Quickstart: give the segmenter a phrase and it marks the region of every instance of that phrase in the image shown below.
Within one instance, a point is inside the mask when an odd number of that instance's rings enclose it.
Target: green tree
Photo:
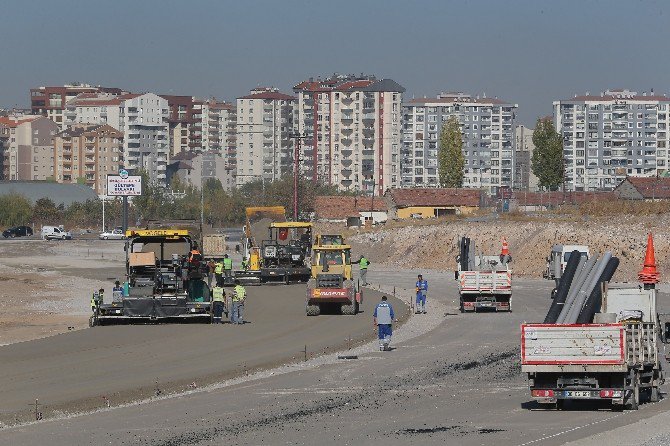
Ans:
[[[439,180],[441,187],[452,187],[459,188],[463,186],[464,168],[465,162],[462,149],[463,143],[458,117],[450,116],[447,121],[442,127],[440,134],[439,141],[438,162]]]
[[[563,143],[560,135],[556,131],[551,118],[538,118],[532,139],[535,146],[531,161],[531,167],[533,172],[539,181],[539,186],[552,190],[557,190],[560,185],[564,182],[564,172]]]
[[[36,201],[33,207],[33,217],[36,222],[44,224],[53,224],[59,221],[62,216],[61,211],[51,199],[44,197],[46,198],[41,198]]]
[[[25,225],[29,224],[32,216],[32,208],[30,203],[23,195],[11,193],[6,195],[0,196],[0,225],[7,226]]]

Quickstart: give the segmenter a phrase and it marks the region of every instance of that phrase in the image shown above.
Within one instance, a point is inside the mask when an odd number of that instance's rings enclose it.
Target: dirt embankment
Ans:
[[[348,233],[347,242],[352,245],[355,256],[363,252],[373,262],[396,266],[452,270],[456,267],[455,258],[458,253],[457,244],[459,237],[466,236],[476,240],[478,253],[495,254],[500,253],[502,235],[508,238],[513,259],[512,267],[515,274],[530,277],[540,277],[546,266],[546,259],[553,244],[587,244],[593,252],[610,251],[620,258],[621,263],[615,276],[615,281],[636,281],[643,262],[648,232],[654,233],[657,264],[663,281],[670,279],[670,263],[667,258],[670,251],[670,215],[641,217],[629,215],[612,218],[591,218],[580,221],[561,221],[557,219],[530,219],[526,221],[493,220],[489,221],[449,221],[429,225],[421,224]]]

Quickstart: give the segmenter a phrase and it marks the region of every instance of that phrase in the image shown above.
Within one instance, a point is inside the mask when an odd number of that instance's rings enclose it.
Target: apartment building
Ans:
[[[53,177],[57,183],[83,183],[95,190],[97,195],[107,195],[107,184],[106,179],[108,174],[117,174],[123,164],[123,133],[107,124],[99,125],[84,125],[80,124],[57,133],[54,138]]]
[[[124,167],[129,170],[143,169],[148,173],[151,180],[165,185],[167,180],[166,170],[169,159],[169,128],[168,117],[169,113],[167,100],[153,93],[115,95],[107,93],[85,93],[74,98],[67,103],[65,111],[66,122],[69,127],[78,124],[107,124],[123,133],[123,149]]]
[[[237,117],[235,105],[214,99],[210,99],[203,104],[203,152],[211,151],[221,153],[225,162],[229,167],[234,169],[236,165],[236,137]]]
[[[225,191],[229,191],[235,187],[235,170],[228,165],[224,156],[217,151],[207,151],[202,153],[188,152],[180,153],[172,159],[168,167],[168,181],[171,183],[177,176],[183,184],[188,184],[197,188],[201,188],[208,179],[215,179],[220,181]]]
[[[514,189],[530,191],[538,191],[539,187],[539,180],[532,171],[532,164],[531,162],[535,146],[533,142],[533,129],[518,124],[515,128],[515,150]]]
[[[258,88],[251,90],[250,94],[237,99],[237,159],[236,182],[238,186],[251,181],[260,179],[270,181],[276,180],[286,173],[291,174],[293,170],[294,149],[294,139],[291,137],[294,131],[294,118],[296,97],[279,92],[276,88]]]
[[[337,186],[339,190],[359,191],[370,194],[382,195],[387,188],[400,186],[401,109],[402,97],[405,89],[396,82],[389,79],[378,79],[374,76],[334,75],[325,79],[311,78],[294,86],[294,91],[298,96],[298,131],[303,136],[301,152],[303,172],[315,182]]]
[[[202,152],[204,149],[203,115],[204,101],[191,96],[161,95],[159,96],[167,101],[169,112],[168,122],[170,135],[170,153],[175,155],[184,152]]]
[[[30,89],[31,113],[46,116],[59,125],[60,130],[63,130],[66,126],[65,118],[64,114],[67,103],[82,93],[106,93],[112,95],[119,95],[128,93],[118,88],[95,86],[84,84],[68,84],[61,86],[43,86],[36,88]]]
[[[403,107],[402,187],[435,187],[439,186],[438,162],[439,136],[442,126],[450,116],[458,117],[463,139],[463,152],[465,159],[463,187],[482,188],[494,194],[503,186],[512,187],[515,157],[514,146],[514,128],[516,105],[496,98],[475,97],[459,92],[455,93],[441,93],[435,98],[425,98],[408,100]]]
[[[554,119],[557,131],[562,135],[565,163],[565,186],[567,190],[612,190],[627,176],[650,177],[666,173],[668,169],[670,139],[668,131],[670,99],[664,95],[641,93],[624,89],[603,91],[599,96],[588,94],[570,99],[554,101]]]
[[[46,180],[53,177],[53,139],[59,129],[57,124],[50,119],[42,116],[27,116],[11,118],[0,116],[0,133],[6,135],[3,153],[3,176],[5,180]]]

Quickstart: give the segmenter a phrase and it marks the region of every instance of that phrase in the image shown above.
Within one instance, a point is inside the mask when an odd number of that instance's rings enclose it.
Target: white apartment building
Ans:
[[[401,110],[402,95],[406,89],[391,79],[377,79],[373,76],[335,75],[325,79],[309,79],[294,86],[294,91],[298,96],[298,132],[303,135],[301,152],[302,172],[316,182],[337,186],[341,190],[359,191],[370,194],[382,195],[387,188],[400,187]]]
[[[463,139],[463,152],[465,159],[463,187],[484,188],[494,195],[501,186],[512,187],[515,157],[514,146],[514,125],[516,105],[496,98],[475,97],[457,91],[457,93],[441,93],[435,98],[412,99],[403,105],[402,187],[439,187],[438,161],[439,137],[442,126],[451,115],[458,118]]]
[[[565,163],[565,185],[567,190],[612,190],[627,176],[651,177],[667,173],[668,168],[670,140],[668,129],[670,111],[668,107],[670,99],[665,96],[624,90],[608,90],[598,95],[584,95],[565,100],[553,101],[556,130],[562,135]]]
[[[296,98],[292,96],[278,92],[276,88],[258,88],[251,91],[251,94],[237,99],[237,157],[236,182],[238,186],[251,181],[261,179],[265,181],[272,181],[280,178],[285,174],[292,174],[293,170],[294,148],[293,132],[295,104]]]
[[[168,104],[167,100],[153,93],[112,95],[106,94],[86,93],[78,96],[67,103],[65,110],[65,119],[66,125],[82,124],[107,124],[124,133],[124,167],[129,170],[142,169],[148,173],[151,180],[162,184],[166,184],[166,169],[169,158],[169,147]]]
[[[234,168],[236,164],[236,139],[237,115],[235,105],[221,101],[212,99],[205,102],[202,109],[203,150],[216,152],[221,154],[226,165],[230,168]]]

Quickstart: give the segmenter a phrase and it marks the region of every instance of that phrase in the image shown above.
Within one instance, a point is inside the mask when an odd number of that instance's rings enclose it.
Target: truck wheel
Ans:
[[[640,392],[639,381],[636,374],[634,380],[630,397],[626,404],[626,408],[630,410],[638,410],[639,406],[640,398]]]
[[[459,309],[461,313],[464,313],[465,311],[464,307],[464,303],[461,297],[460,302]]]
[[[356,307],[355,302],[350,305],[342,304],[341,307],[341,313],[344,315],[355,315],[356,313]]]
[[[306,310],[307,317],[308,316],[316,316],[320,315],[321,310],[319,305],[318,304],[316,305],[307,305]]]
[[[565,401],[566,400],[558,399],[555,404],[555,409],[559,411],[564,409],[564,405]]]

